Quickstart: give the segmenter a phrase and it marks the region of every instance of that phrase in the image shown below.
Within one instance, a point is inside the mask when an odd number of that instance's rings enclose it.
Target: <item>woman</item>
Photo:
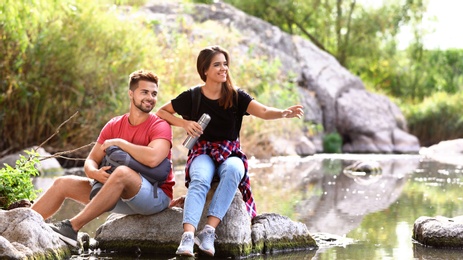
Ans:
[[[256,212],[251,193],[249,179],[247,175],[247,162],[245,154],[241,151],[239,137],[243,116],[250,114],[266,120],[284,118],[303,117],[302,106],[298,105],[292,106],[284,110],[266,106],[254,100],[245,91],[235,88],[229,74],[229,56],[226,50],[218,46],[211,46],[200,51],[197,61],[197,71],[205,84],[200,86],[201,94],[198,115],[205,113],[209,114],[211,119],[205,130],[196,121],[183,119],[173,115],[177,113],[184,118],[192,118],[193,97],[191,93],[192,89],[185,91],[158,110],[157,115],[173,125],[183,127],[189,136],[200,137],[190,152],[186,165],[186,184],[188,188],[184,206],[183,228],[184,232],[176,254],[186,256],[194,256],[193,247],[196,243],[202,251],[211,256],[215,253],[214,243],[215,237],[215,229],[221,221],[230,206],[237,188],[241,191],[251,218],[255,216]],[[218,177],[219,183],[211,201],[207,214],[207,223],[202,231],[194,237],[205,203],[207,195],[214,177]]]

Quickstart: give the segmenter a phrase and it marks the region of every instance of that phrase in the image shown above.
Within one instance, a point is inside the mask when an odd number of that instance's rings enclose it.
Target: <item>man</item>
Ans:
[[[136,214],[149,215],[162,211],[168,207],[173,197],[173,187],[175,183],[171,165],[169,162],[167,179],[158,186],[150,183],[143,175],[124,165],[113,168],[109,166],[100,166],[105,156],[105,149],[116,146],[128,153],[134,159],[144,165],[152,168],[157,166],[167,158],[170,163],[172,140],[172,130],[169,124],[155,115],[150,113],[156,104],[158,92],[158,78],[154,73],[144,70],[138,70],[129,75],[129,88],[130,108],[129,113],[111,119],[102,129],[96,143],[89,154],[84,165],[84,169],[88,178],[76,176],[63,176],[56,179],[51,187],[30,207],[41,215],[46,220],[59,210],[66,197],[87,205],[73,218],[50,225],[62,240],[73,246],[77,246],[77,232],[86,224],[103,213],[109,211],[125,214]],[[100,182],[103,186],[94,197],[90,199],[93,180]]]

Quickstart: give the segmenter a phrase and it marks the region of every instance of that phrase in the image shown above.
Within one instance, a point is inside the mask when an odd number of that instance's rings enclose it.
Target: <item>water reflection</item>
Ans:
[[[258,213],[272,212],[287,216],[294,220],[305,223],[311,233],[328,233],[353,239],[358,242],[347,246],[323,247],[315,252],[299,253],[285,256],[296,259],[443,259],[434,257],[440,253],[447,259],[457,259],[463,252],[459,250],[442,250],[430,249],[414,244],[411,238],[414,221],[421,216],[435,216],[440,215],[448,217],[463,215],[461,167],[423,159],[417,155],[317,155],[304,158],[296,157],[278,157],[267,161],[249,160],[251,181],[257,206]],[[357,160],[367,160],[377,162],[382,170],[379,174],[361,175],[344,174],[343,169]],[[82,206],[73,202],[67,202],[54,219],[62,219],[76,214]],[[183,182],[183,169],[180,167],[175,170],[177,183],[174,189],[174,197],[183,196],[187,192]],[[83,228],[92,236],[97,227],[103,223],[107,215],[102,216]],[[278,259],[284,256],[269,256],[270,259]],[[167,259],[160,257],[154,257],[150,259]]]
[[[420,157],[413,157],[400,161],[390,157],[376,157],[374,162],[378,162],[382,170],[382,174],[359,176],[349,176],[343,173],[343,169],[357,160],[365,160],[364,156],[356,158],[352,156],[348,159],[327,158],[323,156],[315,156],[294,162],[273,160],[273,167],[257,168],[252,170],[256,177],[253,178],[253,183],[258,183],[255,189],[259,196],[258,202],[269,196],[261,192],[263,188],[267,190],[279,190],[286,189],[289,195],[288,200],[284,205],[292,204],[291,212],[282,212],[306,224],[311,232],[323,232],[338,235],[344,235],[359,226],[364,216],[370,213],[386,209],[400,196],[408,175],[418,167]],[[266,207],[265,211],[273,209]],[[295,187],[290,187],[292,182]],[[264,179],[260,176],[269,177]]]

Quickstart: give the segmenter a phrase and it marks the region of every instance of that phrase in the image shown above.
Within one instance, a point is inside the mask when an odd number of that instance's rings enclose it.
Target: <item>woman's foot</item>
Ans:
[[[194,256],[193,248],[194,246],[194,236],[193,232],[184,232],[179,246],[176,252],[177,255],[186,256],[190,256],[190,257]]]

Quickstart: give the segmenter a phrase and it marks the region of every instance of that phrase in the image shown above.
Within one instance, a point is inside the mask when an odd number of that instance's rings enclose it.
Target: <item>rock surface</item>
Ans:
[[[262,20],[247,14],[225,3],[219,2],[211,5],[197,4],[193,5],[177,3],[152,3],[140,9],[137,15],[158,22],[154,29],[158,33],[168,36],[173,31],[184,34],[190,39],[201,39],[206,34],[218,35],[218,31],[210,32],[204,28],[200,30],[186,29],[184,23],[202,23],[209,21],[215,22],[219,28],[223,28],[223,37],[227,37],[231,32],[239,34],[229,51],[233,52],[233,56],[242,56],[268,57],[272,60],[278,60],[282,63],[280,70],[285,75],[293,75],[297,82],[301,103],[305,108],[304,121],[322,125],[327,133],[336,131],[342,135],[344,140],[343,152],[362,153],[417,153],[420,147],[418,138],[408,133],[405,119],[400,109],[385,96],[368,92],[360,79],[345,68],[331,55],[321,50],[308,40],[301,37],[288,34],[276,27]],[[300,147],[286,148],[286,150],[306,153],[314,151],[313,145],[316,153],[322,151],[321,143],[318,139],[323,136],[308,136],[302,129],[301,136],[314,144]],[[299,140],[294,140],[302,146],[306,143]],[[288,146],[294,146],[293,142],[288,142]],[[236,63],[241,62],[237,58]]]
[[[434,217],[428,217],[424,216],[417,219],[414,224],[413,235],[413,239],[422,244],[428,246],[439,248],[463,248],[463,216],[452,218],[448,218],[440,216]]]
[[[223,220],[216,230],[217,238],[215,242],[216,256],[223,257],[245,257],[254,254],[263,254],[307,250],[315,251],[318,247],[317,243],[311,236],[305,224],[293,221],[286,217],[275,214],[263,214],[256,217],[252,223],[249,217],[239,191],[237,191],[231,206]],[[115,251],[119,253],[156,254],[173,255],[178,247],[183,232],[182,227],[183,210],[177,206],[149,216],[111,214],[105,223],[98,228],[91,249],[99,250],[108,252]],[[62,259],[71,255],[71,249],[65,244],[60,239],[43,220],[39,214],[29,208],[17,208],[9,211],[0,211],[0,258],[19,259],[31,258]],[[205,225],[205,211],[199,225],[200,229]],[[210,191],[206,205],[210,204]],[[78,237],[83,237],[81,232]],[[196,252],[200,251],[196,248]]]
[[[463,165],[463,139],[457,139],[451,140],[443,141],[435,145],[428,147],[424,147],[420,149],[419,153],[425,157],[425,158],[435,160],[443,163],[455,165]]]
[[[17,208],[9,211],[0,210],[0,259],[62,259],[70,256],[71,252],[67,245],[59,239],[59,238],[43,220],[39,214],[28,208]]]
[[[319,247],[311,236],[305,224],[292,221],[286,217],[275,214],[265,214],[257,216],[252,223],[248,215],[240,192],[237,192],[230,208],[223,220],[216,230],[217,239],[215,241],[215,256],[226,257],[244,257],[253,254],[263,254],[301,250],[313,250]],[[162,254],[172,254],[178,248],[183,231],[182,226],[183,210],[177,206],[151,216],[128,216],[113,214],[107,220],[97,231],[95,238],[98,243],[98,247],[105,250],[117,250],[121,252],[131,252],[136,248],[142,252]],[[205,210],[199,225],[200,230],[205,224]],[[212,193],[210,191],[205,208],[209,205]],[[196,248],[196,252],[200,251]]]

